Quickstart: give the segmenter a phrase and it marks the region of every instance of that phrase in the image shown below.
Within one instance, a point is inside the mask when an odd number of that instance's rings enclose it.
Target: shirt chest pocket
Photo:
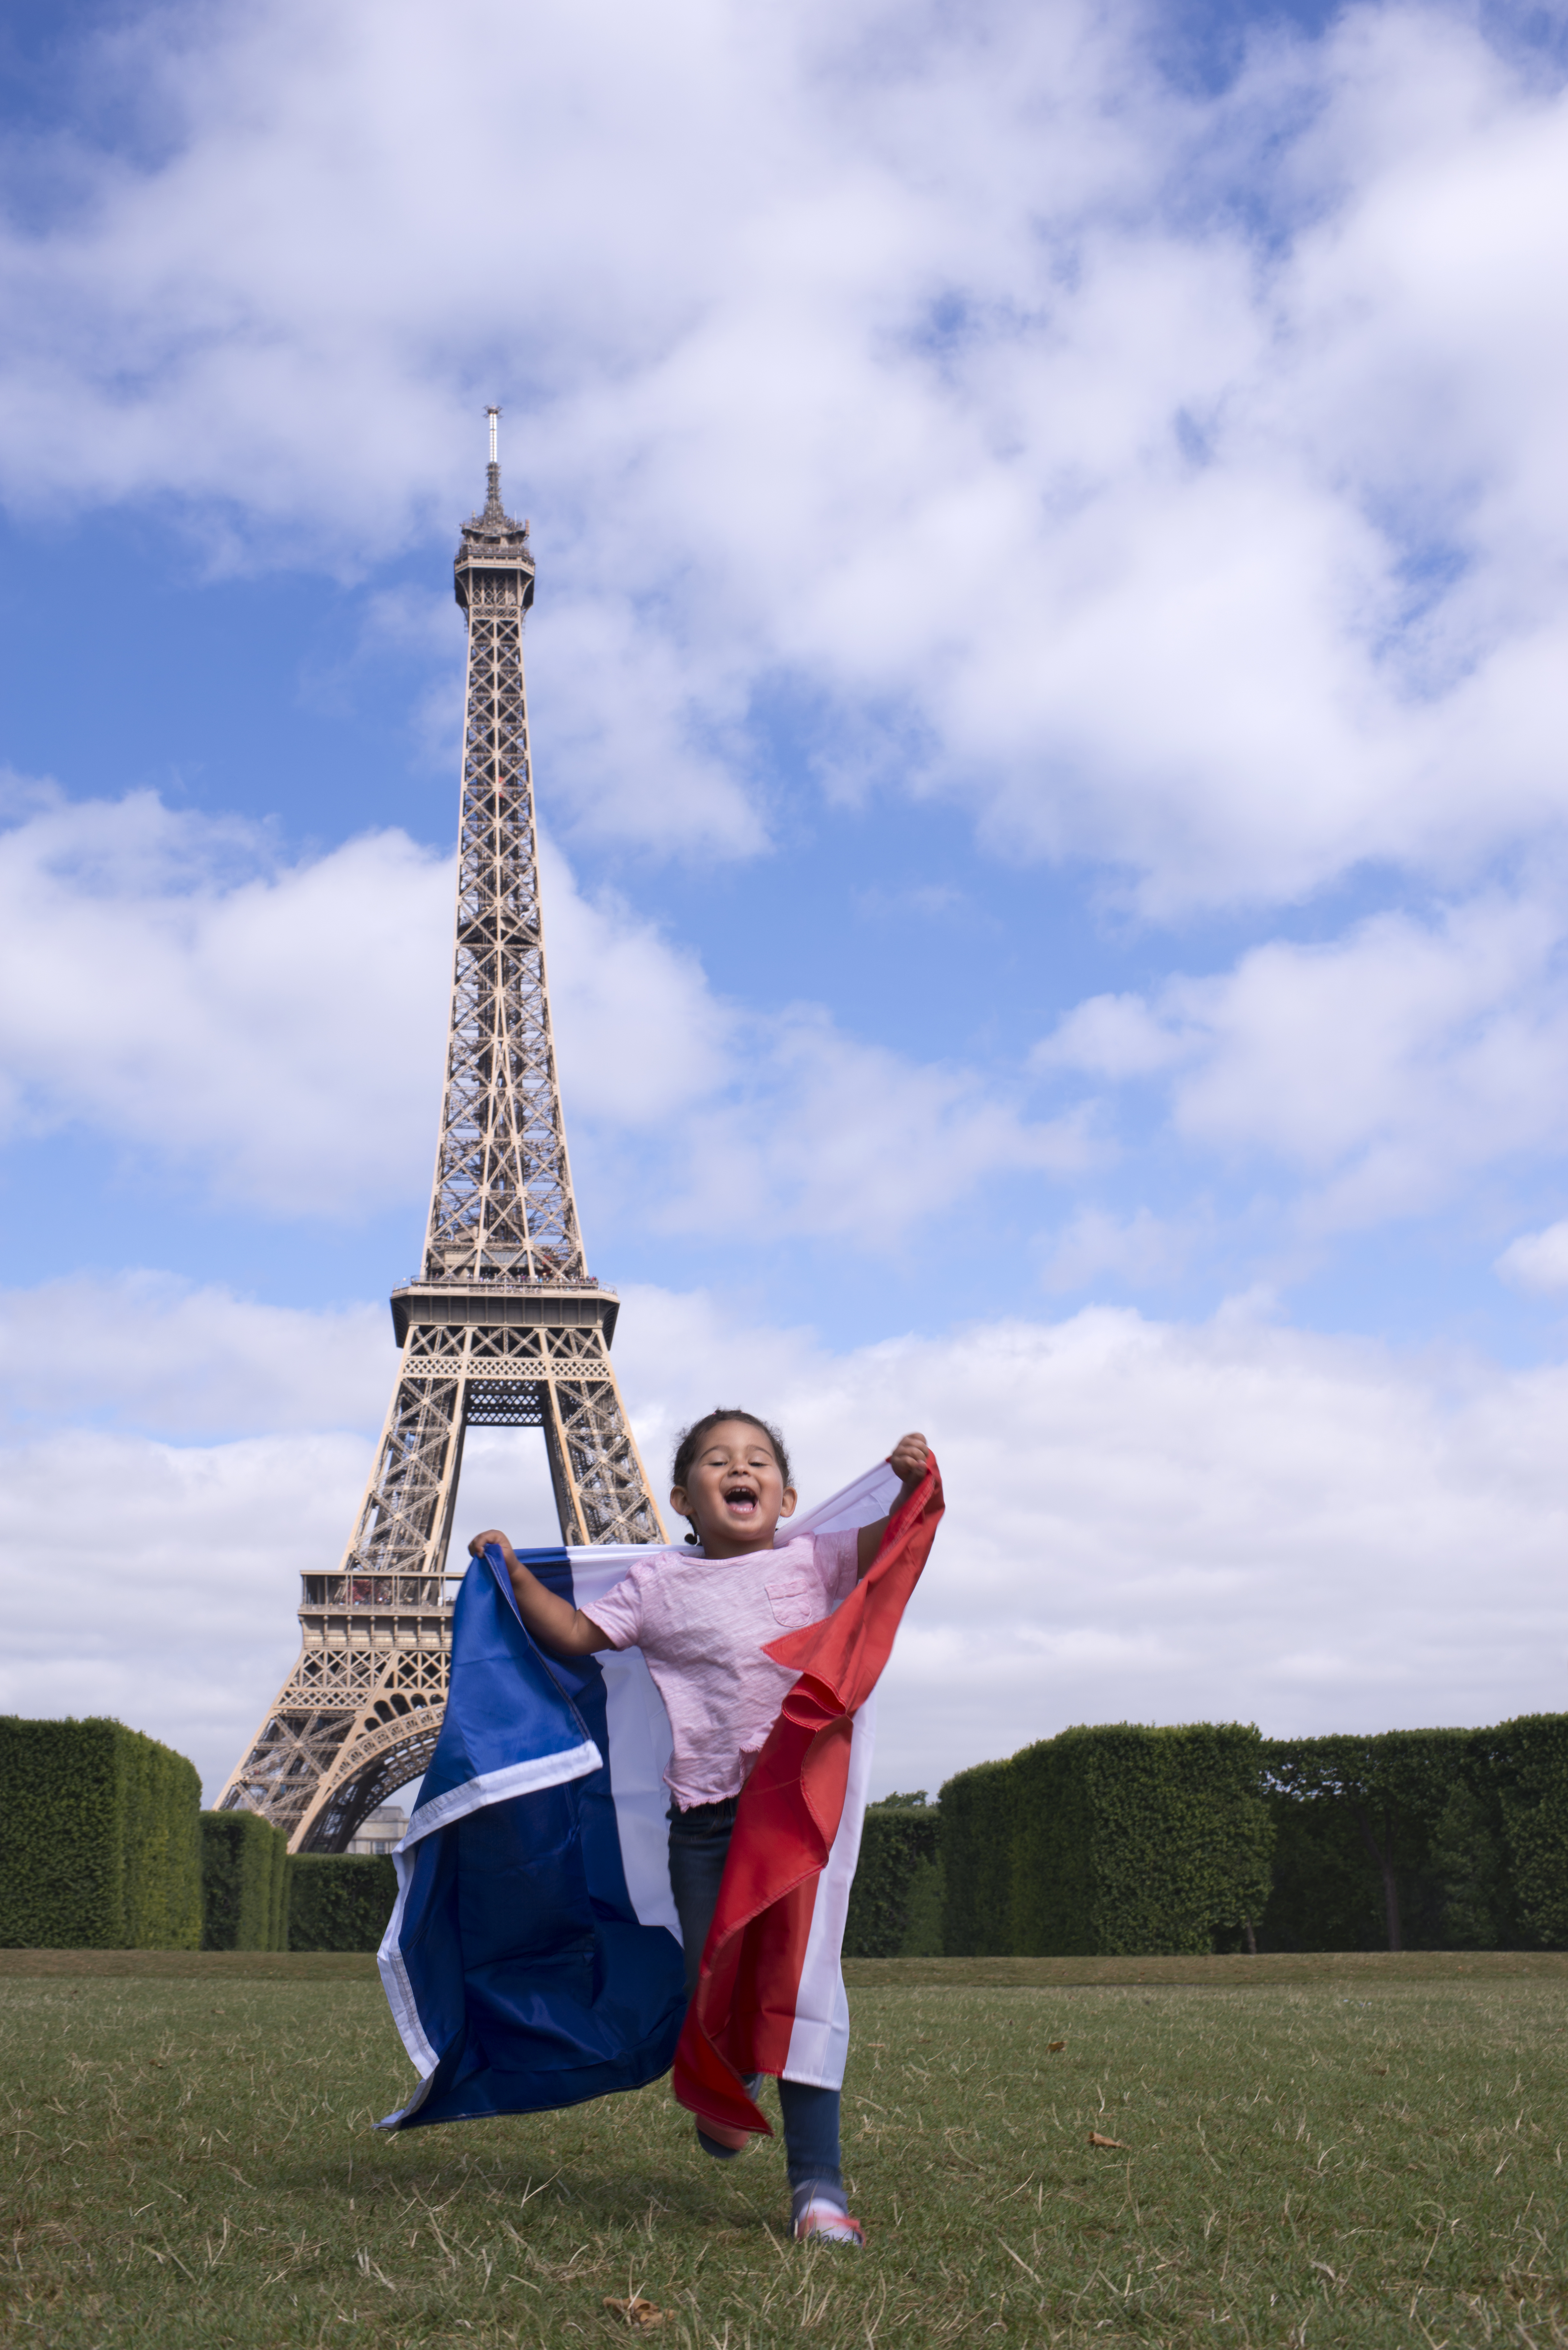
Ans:
[[[809,1577],[793,1574],[768,1583],[764,1586],[775,1621],[785,1629],[801,1628],[816,1620],[820,1613],[820,1599],[816,1586]]]

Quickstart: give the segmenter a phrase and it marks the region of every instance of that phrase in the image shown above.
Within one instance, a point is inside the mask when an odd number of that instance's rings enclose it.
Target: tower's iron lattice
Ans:
[[[341,1851],[366,1814],[426,1767],[440,1727],[447,1687],[451,1615],[447,1559],[464,1435],[469,1425],[542,1428],[564,1542],[656,1542],[665,1538],[608,1357],[619,1302],[586,1272],[558,1089],[546,981],[523,655],[523,623],[535,588],[528,531],[503,511],[493,412],[484,512],[463,525],[455,566],[455,596],[468,617],[468,644],[454,972],[444,1094],[422,1274],[394,1291],[390,1305],[402,1358],[379,1450],[349,1546],[337,1573],[304,1575],[301,1654],[220,1800],[222,1807],[254,1810],[287,1830],[292,1850]]]

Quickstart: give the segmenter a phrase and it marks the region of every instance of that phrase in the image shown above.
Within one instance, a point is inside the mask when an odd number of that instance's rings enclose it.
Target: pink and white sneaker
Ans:
[[[840,2206],[822,2199],[812,2199],[794,2220],[794,2236],[796,2241],[813,2240],[823,2243],[864,2248],[865,2235],[861,2224]]]

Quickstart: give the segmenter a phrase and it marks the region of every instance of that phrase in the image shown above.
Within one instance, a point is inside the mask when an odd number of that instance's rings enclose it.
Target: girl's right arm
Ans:
[[[493,1528],[475,1535],[468,1545],[471,1555],[478,1557],[488,1544],[497,1546],[503,1555],[522,1619],[535,1639],[551,1653],[564,1657],[580,1656],[610,1648],[616,1644],[589,1617],[551,1591],[518,1559],[505,1534]]]

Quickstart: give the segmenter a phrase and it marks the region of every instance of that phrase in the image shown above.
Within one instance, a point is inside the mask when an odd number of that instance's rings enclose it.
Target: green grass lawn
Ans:
[[[0,1970],[5,2104],[5,2344],[57,2345],[575,2344],[626,2335],[605,2301],[639,2296],[668,2315],[654,2337],[671,2345],[1049,2344],[1568,2344],[1568,2071],[1563,1963],[1361,1962],[1168,1962],[1183,1980],[1060,1980],[1094,1965],[992,1961],[992,1968],[893,1962],[854,1969],[855,2051],[846,2094],[846,2162],[869,2245],[862,2256],[790,2244],[781,2148],[769,2144],[731,2166],[707,2162],[665,2086],[558,2114],[377,2137],[369,2122],[405,2096],[411,2080],[367,1960],[62,1958],[45,1974],[7,1952]]]

